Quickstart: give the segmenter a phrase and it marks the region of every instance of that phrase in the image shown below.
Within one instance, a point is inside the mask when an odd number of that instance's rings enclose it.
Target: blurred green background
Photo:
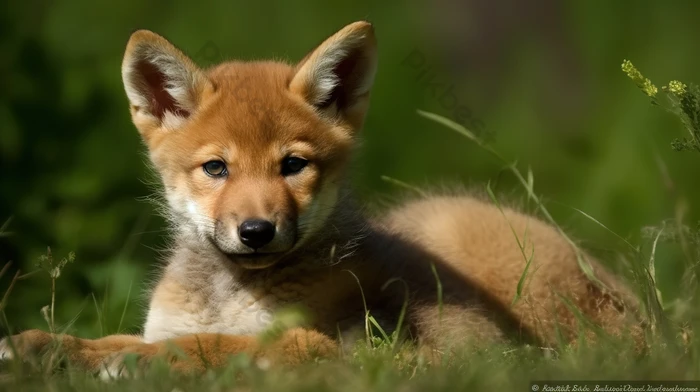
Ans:
[[[684,134],[677,119],[653,107],[620,70],[622,59],[629,59],[659,86],[673,79],[700,83],[700,54],[695,37],[700,36],[700,3],[689,1],[659,2],[568,1],[544,0],[525,2],[514,0],[340,2],[132,1],[97,3],[79,0],[59,2],[39,1],[5,2],[0,18],[0,221],[12,218],[0,239],[0,264],[14,262],[0,281],[0,294],[18,269],[30,273],[48,245],[58,259],[74,250],[77,262],[68,266],[56,283],[56,322],[59,326],[74,322],[72,331],[84,336],[139,330],[148,303],[144,293],[157,271],[166,234],[163,222],[143,198],[153,192],[139,138],[130,121],[120,75],[121,56],[130,32],[142,27],[161,33],[205,66],[227,59],[299,59],[323,39],[349,22],[364,18],[374,22],[379,41],[379,69],[364,133],[364,147],[357,160],[355,182],[364,201],[378,206],[389,202],[403,190],[380,179],[383,174],[415,185],[459,183],[482,189],[489,180],[507,200],[524,201],[522,190],[498,162],[464,138],[416,115],[416,108],[433,111],[475,128],[524,171],[531,165],[537,190],[562,226],[611,265],[625,248],[621,241],[571,208],[583,210],[632,243],[648,247],[650,240],[640,238],[640,229],[673,217],[680,202],[688,201],[687,222],[698,222],[700,193],[698,154],[672,152],[669,141]],[[12,328],[47,327],[39,310],[50,302],[50,278],[43,272],[16,283],[5,312]],[[663,248],[657,257],[658,280],[667,300],[673,297],[680,273],[680,257],[673,248]]]

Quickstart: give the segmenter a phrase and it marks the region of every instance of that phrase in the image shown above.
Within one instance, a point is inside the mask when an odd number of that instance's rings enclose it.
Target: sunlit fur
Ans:
[[[641,343],[642,330],[637,318],[638,304],[627,288],[589,256],[581,254],[602,284],[593,283],[580,269],[576,248],[554,227],[509,207],[503,209],[463,192],[426,196],[402,203],[381,216],[368,218],[353,198],[346,171],[367,111],[376,65],[376,44],[371,24],[356,21],[332,35],[296,65],[274,62],[228,62],[204,71],[162,37],[144,30],[132,34],[123,61],[123,77],[133,120],[147,147],[151,162],[161,179],[174,234],[174,245],[165,268],[153,290],[143,337],[117,336],[92,341],[62,335],[68,358],[91,369],[99,368],[107,375],[120,375],[125,353],[139,353],[145,362],[157,356],[168,356],[179,370],[222,365],[229,355],[242,352],[274,362],[297,363],[315,356],[335,356],[339,337],[347,340],[368,330],[367,312],[388,333],[403,319],[403,334],[431,352],[443,352],[453,346],[481,347],[500,342],[531,342],[546,346],[574,342],[579,335],[596,342],[596,335],[589,330],[582,332],[580,315],[612,335],[628,335]],[[268,328],[276,313],[292,304],[305,309],[309,317],[307,328],[290,330],[273,345],[265,345],[254,336]],[[243,245],[236,229],[245,219],[262,218],[273,222],[277,229],[272,241],[256,250]],[[44,347],[47,334],[32,330],[14,338],[38,343],[20,344],[24,353]],[[281,173],[281,161],[290,155],[310,162],[300,172],[286,176]],[[216,178],[206,174],[202,165],[214,159],[227,163],[228,175]],[[189,361],[176,360],[170,345],[195,356]],[[532,263],[523,276],[529,257]]]

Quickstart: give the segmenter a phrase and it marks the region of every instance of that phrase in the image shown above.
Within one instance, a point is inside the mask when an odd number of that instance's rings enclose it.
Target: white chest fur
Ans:
[[[148,343],[194,333],[214,333],[244,335],[260,334],[272,322],[274,309],[278,302],[273,296],[265,295],[258,290],[244,289],[236,286],[229,277],[222,276],[212,281],[211,285],[194,290],[190,287],[186,288],[175,281],[165,279],[156,288],[151,301],[144,331],[144,341]]]

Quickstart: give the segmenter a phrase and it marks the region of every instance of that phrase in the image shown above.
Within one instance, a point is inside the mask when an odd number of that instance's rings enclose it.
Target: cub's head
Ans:
[[[215,248],[234,262],[246,268],[264,268],[273,264],[321,229],[336,205],[340,183],[356,134],[362,125],[369,102],[369,95],[376,67],[376,44],[371,24],[356,21],[327,39],[296,65],[273,62],[230,62],[205,70],[198,68],[188,57],[162,37],[149,31],[137,31],[130,38],[123,61],[122,74],[133,121],[147,146],[152,163],[162,179],[170,212],[178,230],[189,238]]]

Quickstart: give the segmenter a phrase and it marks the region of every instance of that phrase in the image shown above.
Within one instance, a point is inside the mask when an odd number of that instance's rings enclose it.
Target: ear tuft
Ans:
[[[162,37],[152,32],[145,30],[139,30],[132,34],[128,44],[122,65],[122,77],[126,93],[132,107],[132,113],[136,122],[136,116],[146,116],[156,120],[158,125],[170,128],[176,127],[182,121],[190,116],[198,106],[202,90],[209,82],[204,74],[188,57]]]
[[[290,85],[290,91],[302,96],[307,102],[321,111],[326,112],[332,107],[338,112],[351,117],[363,117],[376,70],[376,41],[372,25],[367,22],[355,22],[345,27],[327,39],[298,64]]]

